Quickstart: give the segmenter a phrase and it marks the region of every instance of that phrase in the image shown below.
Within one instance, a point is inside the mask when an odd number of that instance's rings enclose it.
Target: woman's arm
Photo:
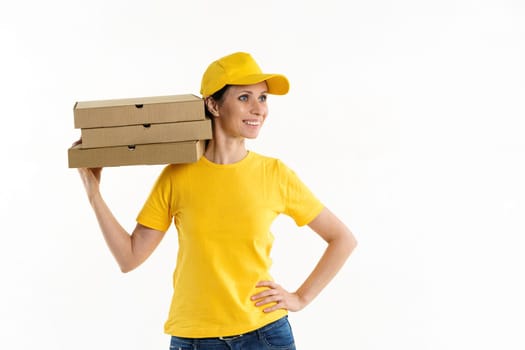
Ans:
[[[138,266],[147,259],[158,245],[164,236],[164,232],[156,230],[137,224],[131,235],[118,222],[105,202],[100,192],[99,187],[102,168],[94,168],[92,169],[80,168],[78,169],[88,196],[89,201],[94,211],[105,240],[110,250],[117,261],[122,272],[129,272]]]
[[[322,212],[308,225],[311,229],[321,236],[328,244],[327,248],[314,269],[297,291],[293,293],[289,293],[276,283],[272,281],[262,281],[258,283],[257,287],[266,287],[269,288],[253,296],[252,300],[256,301],[256,306],[260,306],[272,303],[276,304],[265,309],[264,312],[270,312],[280,309],[286,309],[292,311],[298,311],[302,309],[312,301],[327,285],[341,268],[357,244],[357,241],[349,229],[328,209],[324,208]]]

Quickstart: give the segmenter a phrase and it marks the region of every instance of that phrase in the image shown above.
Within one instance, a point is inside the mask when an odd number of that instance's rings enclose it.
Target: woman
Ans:
[[[130,236],[114,217],[102,198],[99,189],[101,169],[79,169],[87,194],[107,243],[123,272],[131,271],[142,263],[155,249],[173,221],[178,231],[179,249],[173,280],[174,292],[168,319],[165,324],[165,332],[171,335],[171,349],[296,349],[286,312],[301,310],[315,298],[340,269],[356,245],[356,241],[348,228],[315,197],[293,172],[280,161],[246,150],[245,139],[256,138],[268,114],[267,94],[285,95],[289,88],[288,80],[281,74],[263,74],[250,54],[238,52],[213,61],[203,75],[201,91],[205,104],[206,114],[213,120],[213,139],[209,141],[203,157],[195,163],[169,165],[164,168],[137,218],[137,224]],[[268,275],[271,261],[269,256],[273,240],[270,228],[272,222],[281,213],[292,217],[299,226],[307,225],[327,242],[327,247],[318,264],[297,291],[286,291]]]

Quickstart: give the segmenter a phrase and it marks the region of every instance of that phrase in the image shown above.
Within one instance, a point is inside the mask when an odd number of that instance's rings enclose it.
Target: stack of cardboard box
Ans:
[[[211,120],[205,117],[203,100],[194,94],[94,101],[77,102],[74,107],[74,127],[81,129],[81,143],[68,149],[69,168],[118,166],[129,165],[145,165],[195,162],[202,156],[205,146],[205,141],[212,138]]]

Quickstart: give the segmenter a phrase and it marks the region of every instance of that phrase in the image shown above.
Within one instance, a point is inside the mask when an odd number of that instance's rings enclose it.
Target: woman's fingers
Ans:
[[[268,288],[252,296],[251,299],[257,307],[273,304],[263,310],[266,313],[281,309],[285,309],[291,311],[297,311],[302,308],[299,296],[295,293],[290,293],[283,288],[278,284],[272,281],[261,281],[255,286],[259,288],[265,287]]]

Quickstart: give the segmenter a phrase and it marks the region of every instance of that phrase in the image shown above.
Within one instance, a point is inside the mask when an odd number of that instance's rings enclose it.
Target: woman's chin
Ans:
[[[244,136],[244,138],[249,139],[256,139],[258,136],[259,132],[252,132],[250,133],[246,133],[242,136]]]

